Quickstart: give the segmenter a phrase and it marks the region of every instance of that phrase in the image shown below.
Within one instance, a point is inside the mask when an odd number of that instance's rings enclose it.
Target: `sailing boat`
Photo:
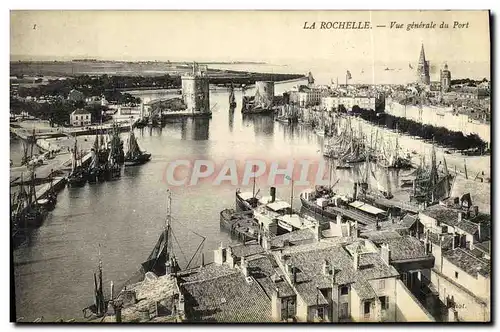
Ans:
[[[168,190],[167,207],[167,216],[165,222],[164,229],[161,234],[156,245],[146,261],[141,264],[141,273],[145,274],[148,272],[152,272],[158,276],[169,274],[172,270],[176,271],[180,270],[177,260],[173,254],[171,238],[172,237],[171,220],[171,192]]]
[[[396,134],[394,149],[391,145],[386,145],[387,147],[383,149],[377,161],[380,166],[386,168],[401,169],[408,168],[412,167],[410,158],[409,154],[406,158],[400,156],[399,151],[400,150],[398,137]]]
[[[256,177],[254,176],[253,179],[253,187],[252,192],[241,192],[239,188],[236,191],[236,206],[237,210],[242,211],[249,211],[255,208],[259,205],[259,198],[261,198],[257,196],[260,190],[259,189],[256,193]],[[255,168],[254,170],[254,175],[255,175]]]
[[[84,186],[87,180],[87,173],[85,169],[81,165],[78,165],[78,160],[82,159],[77,157],[77,141],[75,137],[75,145],[72,152],[72,170],[68,177],[68,185],[71,187],[80,187]]]
[[[50,187],[47,193],[45,198],[41,198],[37,200],[37,205],[42,208],[46,211],[51,211],[54,209],[57,202],[57,196],[54,191],[53,185],[53,181],[52,172],[50,174]]]
[[[102,179],[101,176],[102,172],[100,167],[99,152],[99,138],[98,134],[96,134],[96,138],[94,143],[94,147],[91,150],[91,161],[87,171],[88,173],[88,182],[91,183],[95,183],[99,180]]]
[[[24,192],[24,188],[21,188],[23,196],[20,208],[20,218],[19,223],[26,228],[36,228],[40,227],[43,222],[44,216],[40,208],[37,203],[35,185],[35,177],[34,168],[31,171],[31,180],[29,186],[28,193]]]
[[[232,82],[230,88],[229,100],[229,104],[230,108],[234,109],[237,105],[236,100],[235,102],[234,89]]]
[[[130,135],[128,141],[128,150],[125,156],[124,163],[125,166],[134,166],[143,164],[149,161],[151,157],[151,154],[144,151],[141,151],[134,134],[133,129],[131,124],[130,129]]]

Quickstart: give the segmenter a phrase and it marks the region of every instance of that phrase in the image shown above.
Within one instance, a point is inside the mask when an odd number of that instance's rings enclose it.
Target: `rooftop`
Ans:
[[[429,240],[432,244],[437,245],[441,245],[440,239],[442,238],[443,240],[442,246],[441,250],[448,250],[452,248],[453,235],[451,234],[442,234],[432,233],[433,232],[429,233]]]
[[[70,114],[75,115],[87,115],[91,113],[84,109],[77,109]]]
[[[491,214],[491,187],[490,183],[477,181],[471,179],[467,179],[460,177],[456,177],[453,182],[450,194],[450,197],[461,197],[465,194],[470,193],[473,205],[478,206],[480,212],[488,214]]]
[[[478,228],[478,224],[476,224],[467,220],[463,219],[463,220],[457,223],[455,227],[469,234],[473,235],[477,232]]]
[[[232,274],[219,277],[214,279],[195,282],[186,283],[181,286],[185,293],[186,307],[190,309],[186,312],[188,319],[198,321],[233,322],[268,322],[272,320],[271,313],[271,301],[257,282],[253,279],[247,281],[243,274],[237,270],[233,270]]]
[[[277,236],[271,239],[271,243],[272,247],[283,247],[286,241],[293,245],[294,244],[314,239],[314,234],[310,229],[304,228],[306,229],[302,229],[280,235]]]
[[[391,261],[408,260],[412,260],[432,257],[432,254],[425,254],[425,245],[421,241],[414,237],[408,236],[403,237],[388,239],[384,242],[389,245],[389,247],[391,254]]]
[[[270,255],[259,255],[248,260],[248,267],[250,275],[260,284],[269,298],[271,297],[276,288],[280,297],[286,297],[295,295],[294,291],[285,279],[281,274],[282,273],[279,269],[274,257]]]
[[[366,238],[376,243],[381,243],[387,240],[397,238],[401,238],[401,236],[398,232],[394,231],[387,231],[383,230],[385,231],[373,231],[369,232],[361,233],[361,237]]]
[[[443,257],[447,259],[447,260],[467,273],[475,277],[479,274],[489,279],[490,273],[490,264],[486,261],[476,257],[467,249],[459,248],[455,248],[457,249],[447,251],[443,253]]]
[[[322,300],[321,297],[318,299],[314,290],[317,288],[322,289],[331,287],[332,276],[323,274],[323,265],[326,259],[335,269],[335,283],[340,285],[361,282],[366,282],[366,280],[394,277],[398,275],[397,271],[391,266],[387,265],[381,258],[378,252],[361,254],[359,255],[359,263],[360,267],[357,271],[354,267],[353,258],[343,245],[332,243],[328,247],[310,250],[309,245],[300,246],[303,251],[297,251],[293,253],[288,253],[285,257],[287,263],[291,263],[296,269],[297,290],[302,298],[310,305],[315,305],[317,300]],[[356,246],[361,244],[361,241],[353,242],[351,238],[352,245]]]
[[[485,254],[490,255],[490,253],[491,241],[486,241],[479,243],[475,243],[474,246],[476,248],[481,251],[481,252]]]
[[[409,228],[418,220],[418,215],[406,214],[401,221],[401,223],[404,227]]]
[[[235,270],[230,268],[228,265],[218,265],[214,263],[210,263],[202,267],[197,267],[186,270],[183,270],[178,273],[178,276],[181,282],[193,282],[213,279],[234,273]]]
[[[458,214],[461,210],[437,204],[429,207],[420,213],[424,215],[432,218],[439,222],[443,223],[450,226],[455,226],[458,222]]]
[[[238,258],[251,256],[257,254],[264,252],[264,249],[259,243],[255,242],[247,242],[247,243],[234,246],[230,246],[233,255]]]

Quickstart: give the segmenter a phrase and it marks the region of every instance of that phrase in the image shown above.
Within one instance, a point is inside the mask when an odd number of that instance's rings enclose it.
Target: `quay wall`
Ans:
[[[449,130],[462,132],[466,135],[471,134],[476,134],[487,143],[491,143],[491,125],[470,119],[468,115],[455,113],[452,107],[438,107],[430,105],[422,105],[421,107],[412,105],[403,105],[398,103],[391,98],[387,98],[386,101],[385,112],[394,116],[405,118],[424,124],[447,128]]]

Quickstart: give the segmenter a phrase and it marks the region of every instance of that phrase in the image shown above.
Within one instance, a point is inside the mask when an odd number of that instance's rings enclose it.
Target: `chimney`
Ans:
[[[220,246],[218,249],[214,250],[214,263],[221,265],[225,262],[226,258],[226,248],[223,247],[223,243],[221,241]]]
[[[289,276],[290,281],[292,285],[296,283],[296,270],[294,266],[290,263],[287,263],[285,266],[287,275]]]
[[[347,237],[351,237],[351,231],[352,233],[351,227],[352,229],[352,223],[349,221],[347,224]]]
[[[357,200],[357,198],[358,184],[356,183],[354,183],[354,191],[353,196],[354,200]]]
[[[319,221],[315,223],[314,226],[315,237],[316,241],[320,241],[321,237],[321,228],[319,222]]]
[[[353,261],[355,271],[356,270],[360,269],[359,268],[359,254],[357,248],[354,252]]]
[[[459,222],[462,221],[463,215],[462,211],[461,213],[460,211],[458,214],[458,220]]]
[[[271,241],[265,232],[261,239],[262,241],[262,247],[266,250],[271,250]]]
[[[205,264],[204,259],[204,253],[201,253],[201,267],[204,267]]]
[[[384,262],[389,265],[390,265],[390,260],[391,258],[389,245],[387,244],[382,244],[381,249],[381,257]]]
[[[276,196],[276,187],[271,187],[270,189],[271,203],[275,202]]]
[[[456,241],[457,237],[455,233],[453,234],[452,245],[452,250],[454,250],[456,246]]]
[[[248,264],[246,261],[244,256],[242,256],[240,266],[245,277],[249,277]]]
[[[341,214],[337,214],[336,219],[336,223],[340,225],[342,222],[342,216]]]
[[[477,225],[478,238],[478,242],[481,242],[482,240],[482,230],[481,232],[482,223],[480,222],[478,222]]]
[[[381,226],[380,228],[378,217],[376,220],[376,230],[380,230]]]
[[[258,244],[262,246],[262,240],[261,233],[259,230],[257,240]]]
[[[479,215],[479,210],[478,206],[473,206],[473,212],[474,212],[473,216],[476,217]]]
[[[430,247],[429,234],[429,230],[427,230],[425,238],[425,255],[429,255],[430,251]]]
[[[329,275],[330,273],[330,269],[328,261],[325,259],[323,263],[323,274],[325,275]]]

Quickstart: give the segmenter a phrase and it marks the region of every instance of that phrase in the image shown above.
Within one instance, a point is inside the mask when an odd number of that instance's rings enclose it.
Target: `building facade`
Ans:
[[[86,126],[91,124],[91,114],[87,111],[83,109],[77,109],[70,114],[70,124],[73,126]]]
[[[336,97],[331,96],[327,97],[321,97],[321,107],[327,111],[331,111],[338,108],[339,105],[343,105],[346,109],[346,110],[351,111],[353,106],[357,106],[363,109],[375,110],[376,104],[376,98],[367,96],[348,96]]]

